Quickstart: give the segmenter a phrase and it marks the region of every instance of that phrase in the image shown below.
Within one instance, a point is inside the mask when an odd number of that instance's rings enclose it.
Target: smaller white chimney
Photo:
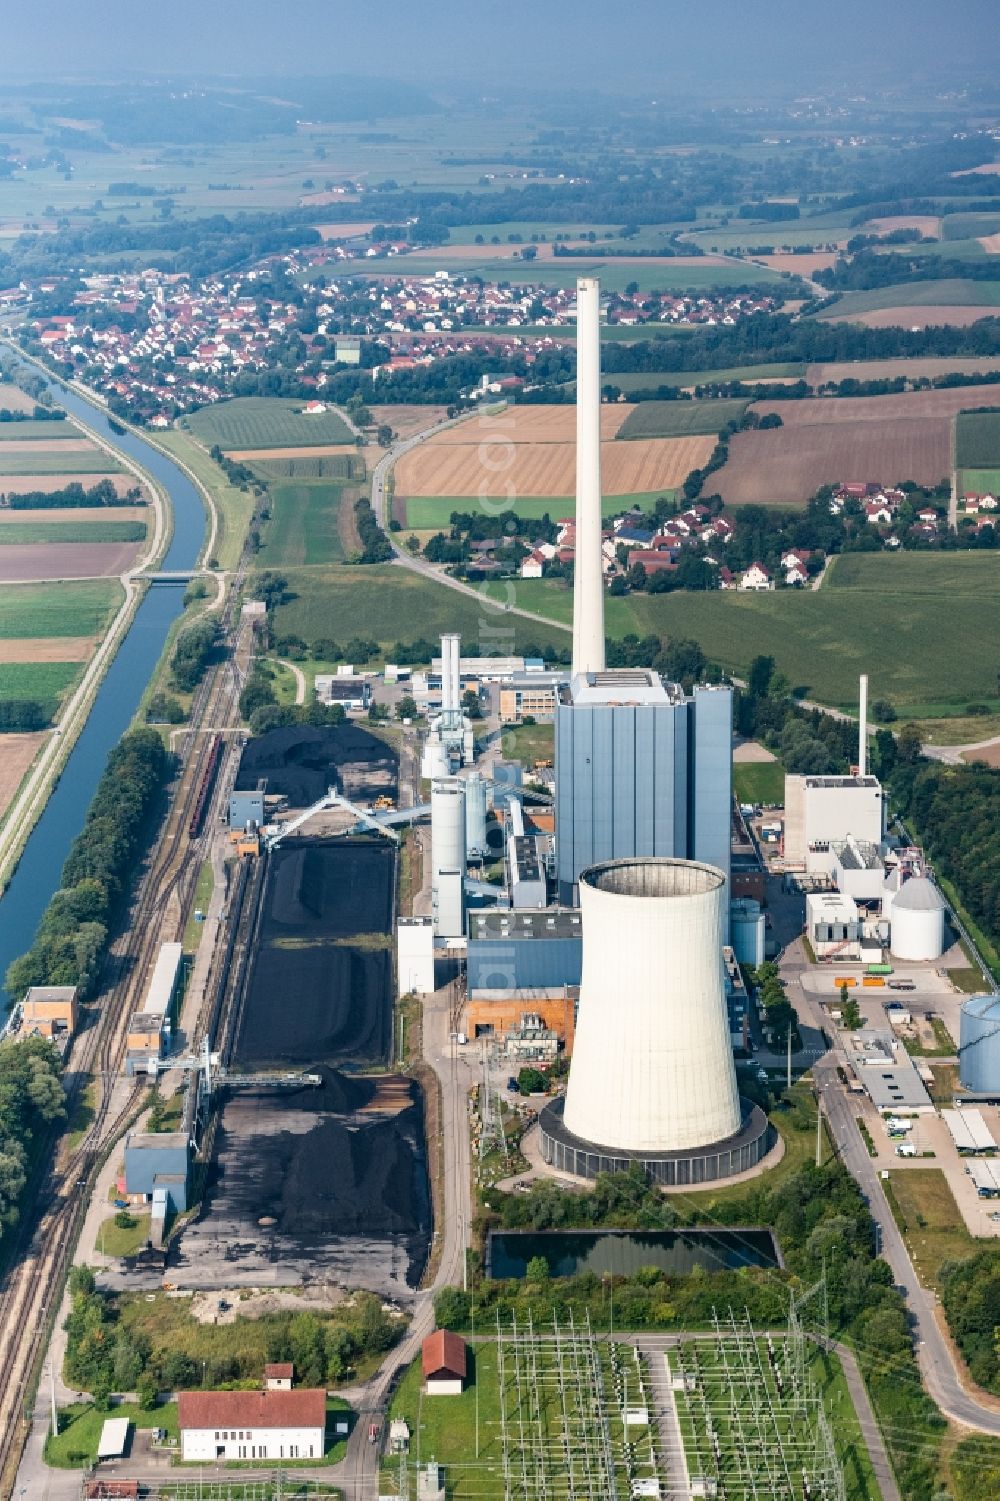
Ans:
[[[858,757],[859,775],[863,777],[867,774],[868,699],[868,675],[860,675],[859,731],[859,752]]]

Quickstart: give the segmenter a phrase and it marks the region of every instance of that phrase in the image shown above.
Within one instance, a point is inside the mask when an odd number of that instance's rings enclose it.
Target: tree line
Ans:
[[[0,1043],[0,1158],[0,1238],[18,1222],[23,1191],[27,1185],[32,1145],[47,1126],[66,1113],[57,1052],[48,1041],[35,1037]]]
[[[119,494],[113,481],[106,477],[87,489],[76,480],[59,489],[48,491],[31,491],[7,495],[3,503],[12,510],[44,509],[69,509],[85,507],[106,507],[145,504],[140,487],[132,485],[123,496]]]

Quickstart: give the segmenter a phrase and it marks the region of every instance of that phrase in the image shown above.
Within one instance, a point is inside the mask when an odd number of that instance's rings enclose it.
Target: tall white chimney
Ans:
[[[600,434],[600,283],[594,278],[577,279],[576,482],[576,529],[572,674],[603,671],[605,667],[603,572],[601,547],[602,505]]]
[[[460,636],[454,633],[445,633],[441,638],[442,688],[442,712],[446,715],[458,713],[461,702],[460,679]]]
[[[859,729],[859,750],[858,759],[859,775],[863,777],[867,774],[867,745],[868,723],[868,675],[860,675]]]

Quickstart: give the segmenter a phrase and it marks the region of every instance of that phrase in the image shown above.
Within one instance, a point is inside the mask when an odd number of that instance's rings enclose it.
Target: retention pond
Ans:
[[[543,1256],[552,1276],[560,1277],[589,1272],[599,1275],[629,1275],[644,1267],[655,1267],[668,1274],[683,1275],[698,1269],[712,1272],[750,1267],[780,1267],[783,1261],[771,1230],[758,1228],[696,1229],[645,1232],[614,1230],[574,1231],[494,1231],[489,1234],[487,1253],[488,1274],[497,1279],[525,1277],[530,1260]]]

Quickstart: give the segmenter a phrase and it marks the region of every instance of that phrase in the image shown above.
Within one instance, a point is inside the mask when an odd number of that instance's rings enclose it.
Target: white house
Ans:
[[[326,1394],[324,1389],[274,1390],[260,1391],[181,1392],[178,1397],[178,1415],[181,1443],[181,1457],[184,1462],[207,1462],[264,1459],[321,1459],[325,1450]]]
[[[770,576],[767,569],[759,563],[754,563],[743,573],[738,588],[743,591],[761,591],[770,589],[772,585]]]
[[[520,576],[525,579],[534,578],[541,578],[543,573],[544,557],[536,550],[522,560],[520,568]]]

